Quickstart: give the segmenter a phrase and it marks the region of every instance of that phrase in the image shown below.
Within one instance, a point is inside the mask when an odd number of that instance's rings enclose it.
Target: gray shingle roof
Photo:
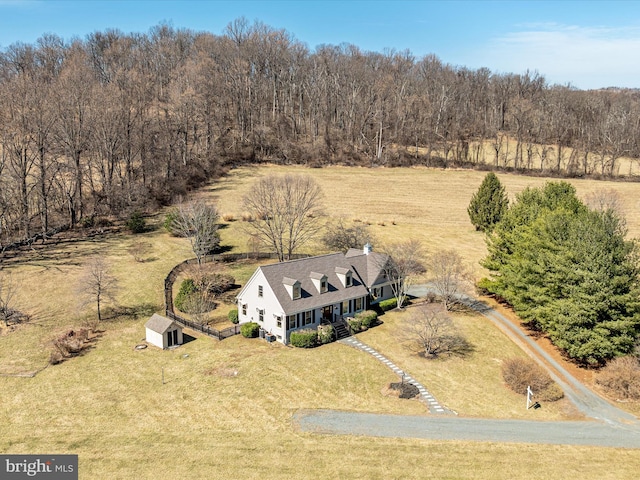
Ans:
[[[388,257],[386,254],[371,252],[368,254],[364,254],[362,250],[352,248],[348,250],[345,256],[348,261],[352,263],[353,267],[357,270],[357,274],[361,276],[369,288],[375,285],[387,282],[385,280],[383,270],[383,266],[386,262]]]
[[[374,254],[365,255],[357,249],[358,255],[353,254],[349,257],[342,253],[335,253],[273,264],[260,267],[266,279],[283,309],[285,314],[291,314],[368,295],[369,278],[375,280],[380,276],[379,257],[367,259]],[[284,284],[291,285],[291,279],[299,280],[301,287],[301,298],[292,300]],[[325,293],[319,293],[313,283],[312,278],[318,278],[318,274],[327,276],[328,288]],[[336,274],[350,270],[355,272],[352,286],[345,288]]]
[[[157,333],[164,334],[174,323],[171,319],[161,316],[157,314],[153,314],[151,318],[146,322],[145,327]]]

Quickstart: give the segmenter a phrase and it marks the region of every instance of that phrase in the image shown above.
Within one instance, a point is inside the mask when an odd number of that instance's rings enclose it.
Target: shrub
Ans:
[[[128,251],[134,258],[136,262],[143,262],[145,257],[152,250],[152,246],[149,242],[139,241],[134,241],[128,249]]]
[[[80,223],[83,228],[90,228],[94,226],[94,222],[95,218],[92,214],[92,216],[84,217],[80,220]]]
[[[131,233],[137,234],[145,232],[146,227],[146,221],[143,216],[141,212],[135,210],[130,216],[126,224],[127,228],[131,231]]]
[[[360,321],[363,327],[369,328],[377,323],[378,314],[372,310],[365,310],[367,311],[357,313],[355,317]]]
[[[319,325],[317,332],[317,339],[320,344],[324,344],[331,343],[335,338],[335,331],[333,325]]]
[[[527,386],[530,386],[533,391],[536,395],[550,387],[554,383],[547,372],[531,360],[523,357],[515,357],[504,360],[502,367],[502,375],[508,387],[516,393],[523,394],[527,394]]]
[[[318,333],[314,330],[300,330],[290,333],[290,343],[294,346],[300,348],[312,348],[317,346],[318,340]]]
[[[356,318],[348,318],[347,321],[349,326],[352,333],[357,333],[361,331],[362,329],[362,322],[360,319]]]
[[[231,222],[235,221],[235,217],[234,215],[229,213],[225,213],[222,217],[223,221],[227,222]]]
[[[200,275],[193,279],[197,289],[216,295],[219,295],[228,291],[234,287],[235,283],[235,278],[230,275],[217,273],[212,274]]]
[[[178,215],[177,210],[173,209],[166,214],[163,224],[164,228],[173,236],[178,236],[178,234],[174,228],[175,221]]]
[[[234,309],[230,310],[227,316],[229,321],[234,324],[237,324],[239,320],[238,317],[238,311],[237,309]]]
[[[619,399],[640,400],[640,361],[635,356],[624,356],[612,360],[596,375],[596,383],[604,388],[606,392],[615,396]]]
[[[179,291],[174,301],[174,305],[177,309],[181,311],[186,312],[189,297],[197,291],[196,287],[193,279],[185,279],[181,284]]]
[[[380,309],[384,312],[395,309],[397,306],[397,299],[395,298],[389,298],[391,299],[384,300],[379,302],[378,305]]]
[[[534,392],[537,400],[548,402],[552,402],[560,400],[564,397],[564,391],[555,383],[553,383],[545,389],[539,392]]]
[[[242,335],[246,338],[254,338],[258,337],[260,326],[255,322],[249,322],[241,325],[240,329]]]
[[[50,355],[49,362],[53,365],[60,363],[65,360],[64,359],[79,355],[84,350],[89,347],[88,332],[87,328],[82,328],[75,330],[72,329],[56,337],[51,341],[54,348]]]

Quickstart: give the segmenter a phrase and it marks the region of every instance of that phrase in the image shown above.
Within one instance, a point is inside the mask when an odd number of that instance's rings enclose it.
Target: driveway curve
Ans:
[[[530,338],[503,315],[485,303],[475,298],[465,296],[461,298],[464,303],[488,318],[535,360],[545,368],[579,410],[594,421],[543,422],[535,421],[393,415],[360,413],[329,410],[303,410],[295,413],[293,419],[295,425],[302,431],[324,434],[339,434],[447,440],[583,445],[606,447],[640,448],[640,421],[634,416],[614,406],[583,385]],[[430,289],[429,285],[413,286],[409,294],[422,298]]]
[[[640,427],[640,423],[636,417],[614,406],[585,386],[546,352],[530,337],[499,312],[481,300],[468,296],[461,296],[461,301],[490,320],[531,357],[547,370],[553,379],[563,390],[565,394],[586,417],[612,424],[634,424]],[[413,287],[409,293],[413,296],[423,296],[430,291],[430,285],[419,285]]]

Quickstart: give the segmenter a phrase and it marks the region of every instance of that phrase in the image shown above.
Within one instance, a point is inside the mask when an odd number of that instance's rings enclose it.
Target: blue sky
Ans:
[[[165,21],[175,27],[222,34],[226,24],[244,15],[250,22],[259,20],[275,28],[284,28],[312,49],[321,44],[353,43],[364,50],[382,51],[386,48],[410,51],[418,58],[431,53],[436,54],[443,62],[472,68],[487,67],[493,71],[521,73],[528,69],[542,73],[549,83],[570,84],[582,89],[612,86],[640,88],[640,1],[634,1],[460,1],[361,1],[355,0],[329,1],[245,1],[93,0],[0,0],[0,49],[16,42],[34,43],[43,33],[56,33],[66,40],[109,28],[116,28],[124,32],[146,32],[153,26]]]

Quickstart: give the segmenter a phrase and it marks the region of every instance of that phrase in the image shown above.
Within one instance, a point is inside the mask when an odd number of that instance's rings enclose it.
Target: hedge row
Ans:
[[[290,342],[293,346],[301,348],[312,348],[318,345],[318,336],[317,331],[313,330],[308,330],[304,329],[306,330],[302,330],[291,332],[290,337]]]

